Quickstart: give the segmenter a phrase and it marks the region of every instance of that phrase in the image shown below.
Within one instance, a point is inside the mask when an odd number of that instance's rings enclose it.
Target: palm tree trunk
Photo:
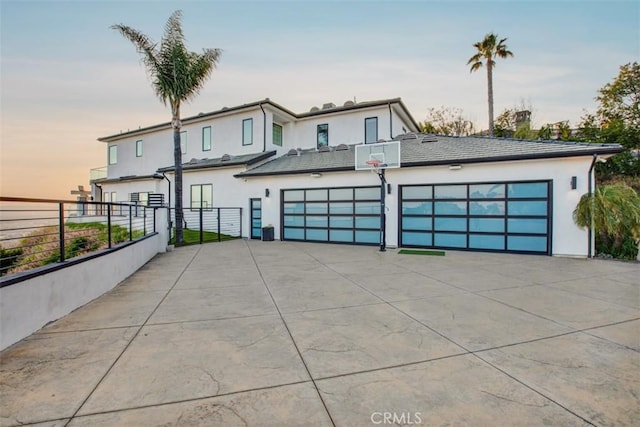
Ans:
[[[493,103],[494,105],[493,96],[492,73],[492,65],[490,61],[487,61],[487,75],[488,83],[487,81],[488,93],[488,100],[489,122],[489,136],[494,136],[494,120]]]
[[[175,200],[174,204],[175,210],[176,231],[175,240],[176,245],[181,245],[183,242],[183,209],[182,160],[180,131],[180,116],[179,110],[173,114],[174,132],[174,157],[175,179],[174,187],[175,191]]]

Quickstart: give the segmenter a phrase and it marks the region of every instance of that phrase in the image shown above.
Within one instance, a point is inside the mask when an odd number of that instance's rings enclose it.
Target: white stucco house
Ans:
[[[376,174],[354,170],[355,145],[399,140],[401,151],[401,168],[386,170],[385,202],[386,210],[386,242],[388,246],[525,253],[568,256],[587,256],[593,248],[588,232],[574,225],[572,213],[581,195],[594,188],[593,165],[598,158],[605,158],[622,151],[619,145],[586,144],[551,141],[535,141],[482,137],[454,137],[420,134],[417,123],[401,100],[397,98],[368,102],[347,102],[340,106],[328,104],[304,113],[295,113],[268,99],[186,118],[182,122],[184,207],[243,207],[242,236],[248,238],[260,238],[262,225],[273,225],[276,239],[302,241],[379,245],[381,239],[381,182]],[[165,202],[172,204],[173,145],[171,124],[166,123],[99,138],[106,146],[108,164],[107,177],[91,181],[96,200],[110,201],[147,200],[150,193],[163,194]]]

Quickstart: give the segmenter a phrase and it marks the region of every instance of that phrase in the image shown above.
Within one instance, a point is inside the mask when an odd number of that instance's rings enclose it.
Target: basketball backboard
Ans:
[[[400,141],[385,142],[370,144],[364,144],[356,145],[355,158],[355,170],[374,170],[396,168],[400,167]]]

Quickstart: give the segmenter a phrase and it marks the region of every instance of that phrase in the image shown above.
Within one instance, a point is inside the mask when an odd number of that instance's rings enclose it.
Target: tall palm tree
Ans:
[[[494,60],[496,58],[506,59],[514,54],[510,51],[505,44],[507,37],[498,41],[498,37],[495,33],[490,33],[485,36],[483,40],[472,45],[477,49],[477,53],[468,60],[467,65],[471,65],[470,72],[474,72],[481,68],[485,65],[487,69],[488,93],[489,123],[489,135],[493,137],[494,131],[493,108],[493,69],[496,64]]]
[[[199,92],[215,68],[221,55],[221,49],[204,49],[202,54],[191,52],[186,48],[181,22],[182,12],[177,9],[169,18],[165,26],[164,35],[159,44],[137,30],[121,24],[110,27],[117,30],[135,46],[151,80],[153,88],[156,94],[165,105],[169,104],[171,109],[174,147],[175,187],[175,210],[176,244],[180,245],[183,241],[182,157],[180,136],[181,124],[180,108],[182,103],[192,100]]]

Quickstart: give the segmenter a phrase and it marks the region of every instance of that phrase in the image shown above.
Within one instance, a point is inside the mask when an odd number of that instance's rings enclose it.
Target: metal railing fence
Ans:
[[[99,250],[109,248],[120,243],[140,238],[156,231],[156,219],[155,208],[125,203],[83,202],[59,200],[0,197],[0,277],[53,263],[61,262]]]
[[[196,243],[201,243],[228,240],[242,237],[242,208],[238,207],[187,208],[183,208],[183,235],[185,244]],[[172,241],[175,241],[175,208],[170,209],[172,228],[171,235]]]

